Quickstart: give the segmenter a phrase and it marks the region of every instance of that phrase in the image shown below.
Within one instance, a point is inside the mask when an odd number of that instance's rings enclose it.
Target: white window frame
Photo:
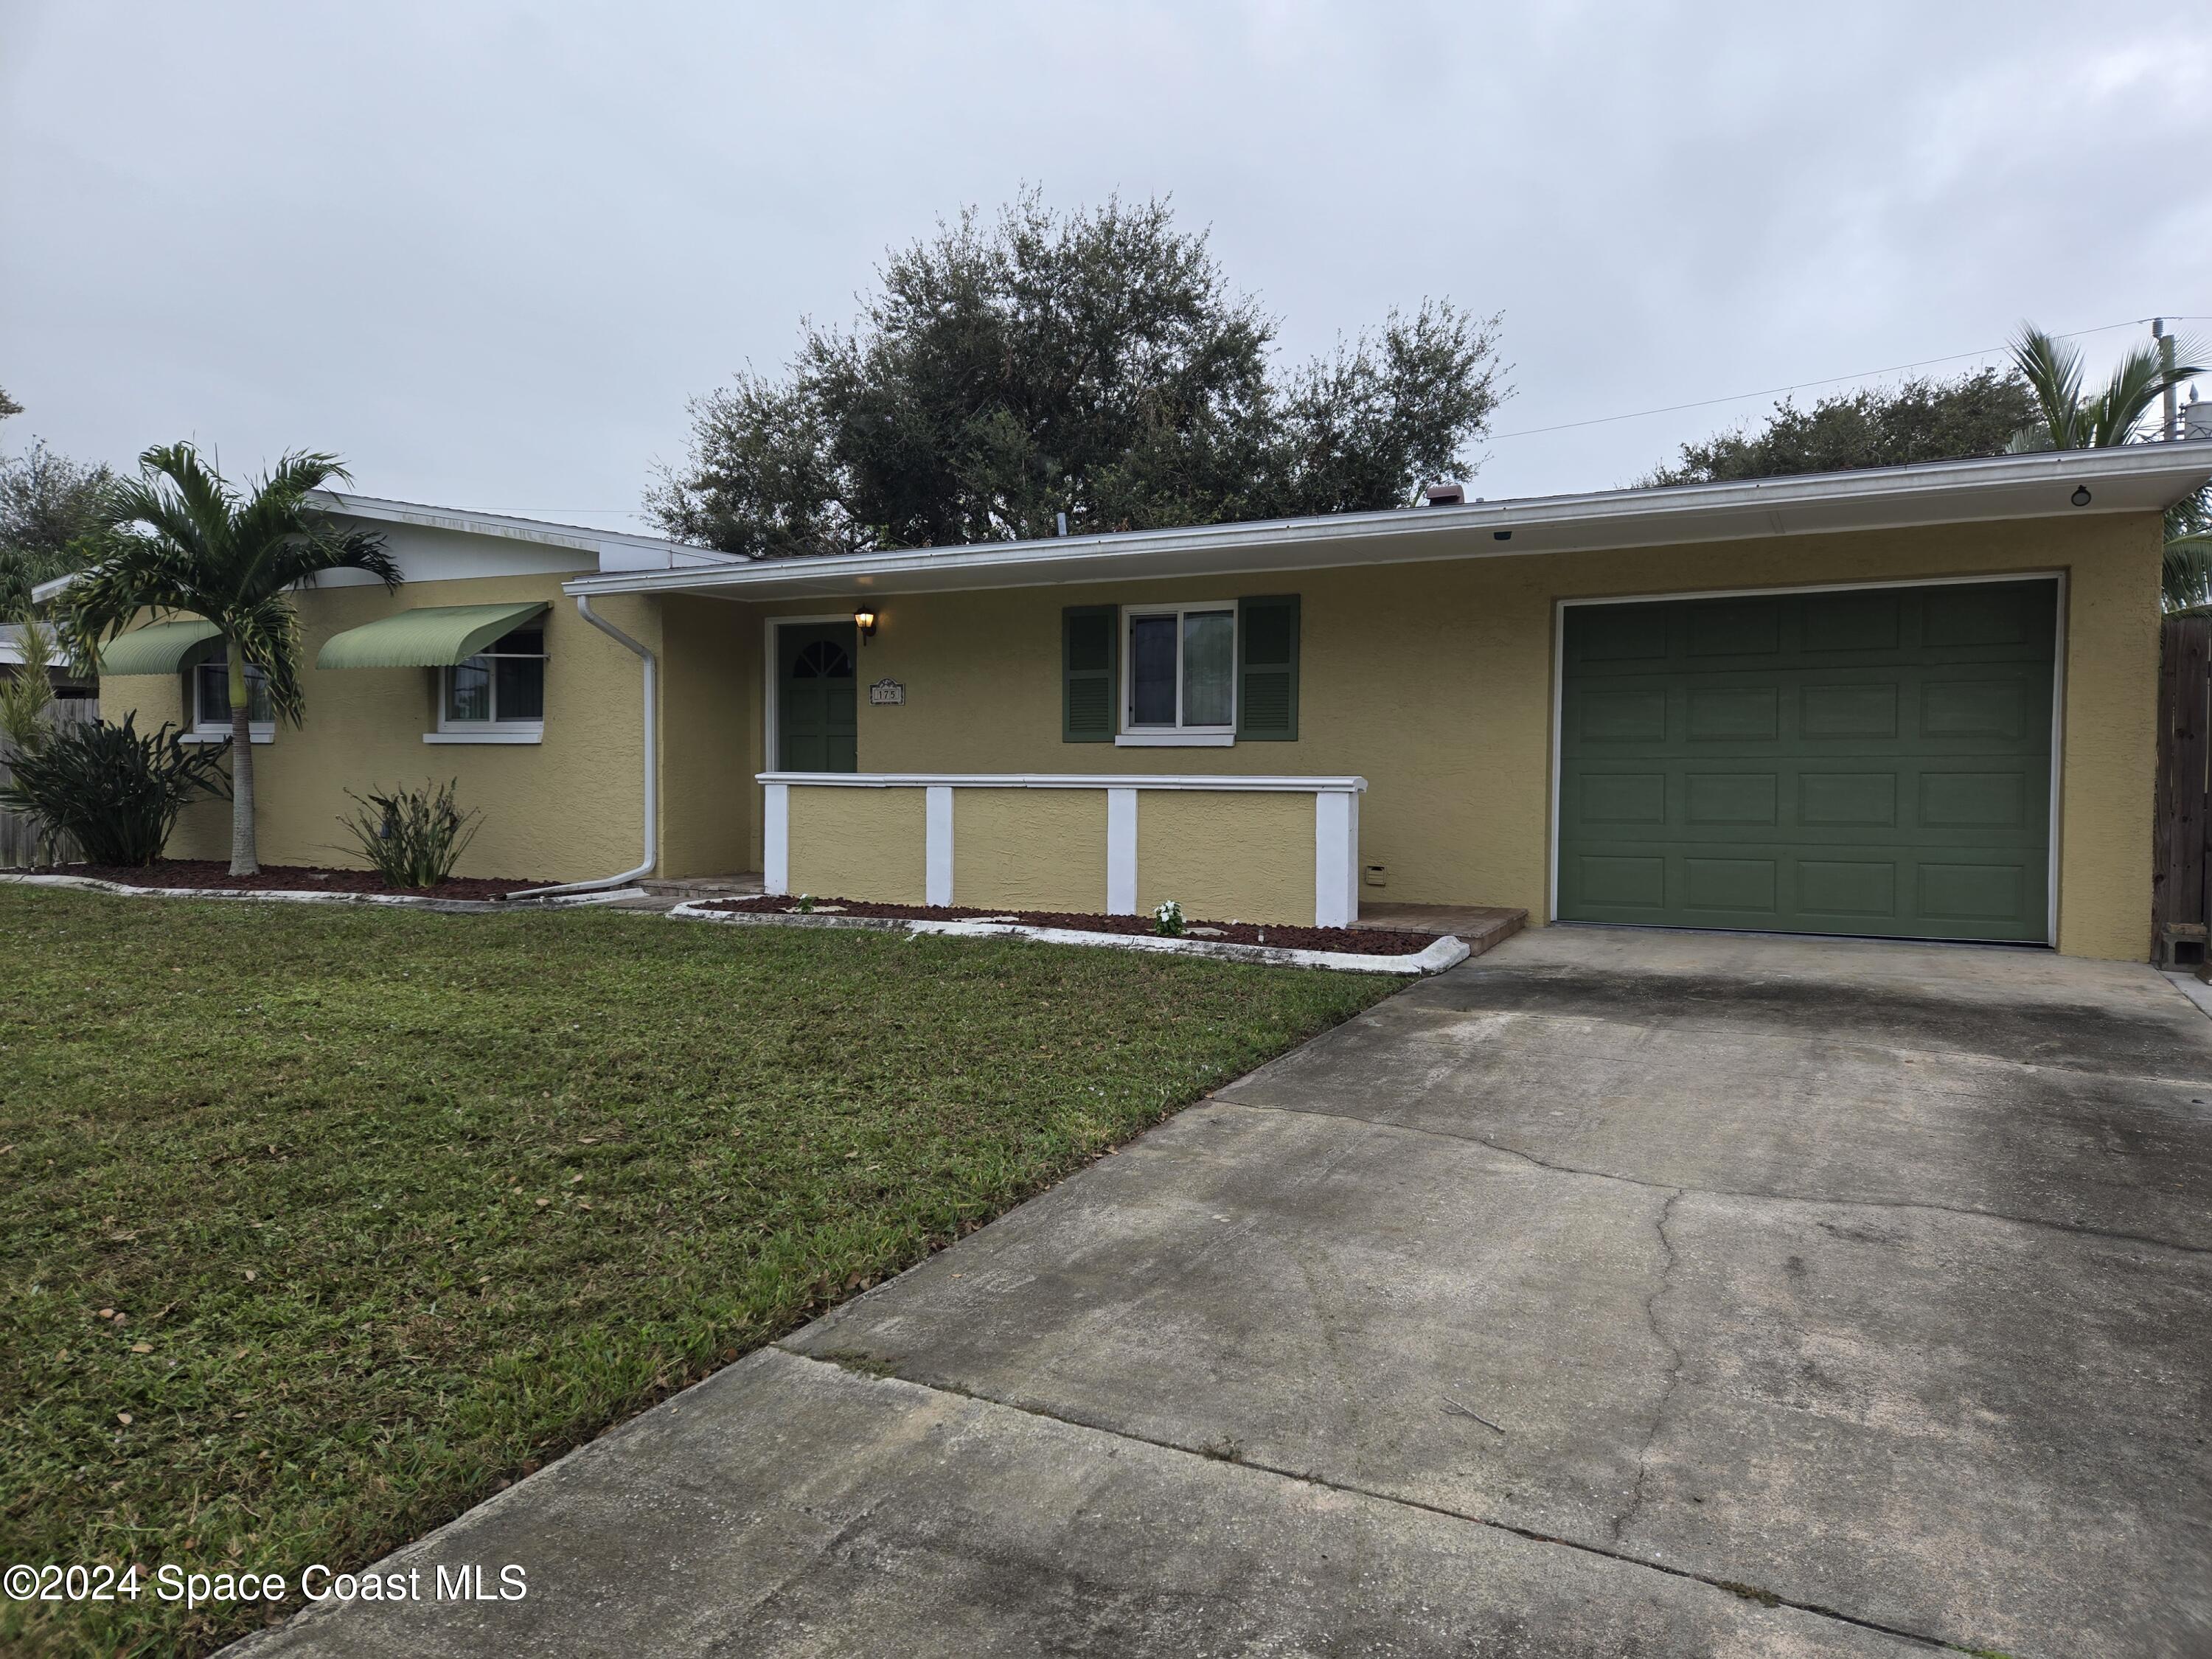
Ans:
[[[452,676],[455,664],[436,669],[436,728],[422,735],[425,744],[536,744],[543,742],[544,716],[530,720],[503,720],[498,718],[495,671],[486,687],[494,717],[487,720],[463,720],[448,718]],[[529,659],[550,663],[550,652],[508,652],[493,648],[476,653],[468,660]],[[542,620],[519,624],[511,633],[535,626],[543,639],[544,623]]]
[[[1238,711],[1237,656],[1241,650],[1241,621],[1237,602],[1232,599],[1124,605],[1119,607],[1117,653],[1120,667],[1115,745],[1145,747],[1225,747],[1234,745]],[[1193,613],[1218,614],[1227,613],[1232,627],[1230,720],[1224,725],[1189,726],[1182,725],[1184,617]],[[1176,619],[1175,682],[1177,720],[1174,726],[1136,726],[1131,714],[1134,690],[1131,633],[1133,623],[1140,618],[1171,616]]]
[[[228,712],[218,720],[204,719],[200,710],[199,680],[203,669],[219,668],[228,672],[228,658],[204,659],[190,663],[185,670],[185,694],[189,718],[179,741],[188,744],[221,744],[233,738],[232,724]],[[249,721],[249,743],[266,745],[273,741],[275,725],[272,721]]]

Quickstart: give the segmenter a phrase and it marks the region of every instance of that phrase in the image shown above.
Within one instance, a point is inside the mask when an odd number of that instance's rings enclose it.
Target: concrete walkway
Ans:
[[[2212,1653],[2212,1022],[2149,968],[2075,963],[2035,952],[1553,928],[1517,938],[1261,1070],[951,1250],[513,1488],[390,1564],[526,1565],[526,1601],[355,1607],[308,1616],[252,1644],[255,1655],[1304,1653],[1649,1656],[1908,1654],[1940,1642],[2028,1656]]]

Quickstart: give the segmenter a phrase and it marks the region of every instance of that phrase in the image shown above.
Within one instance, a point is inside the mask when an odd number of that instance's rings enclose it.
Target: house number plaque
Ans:
[[[906,689],[902,684],[887,677],[872,684],[869,689],[869,700],[872,706],[903,706],[906,701]]]

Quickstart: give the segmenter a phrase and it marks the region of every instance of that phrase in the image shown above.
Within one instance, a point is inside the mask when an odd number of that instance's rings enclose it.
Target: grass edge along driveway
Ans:
[[[941,1247],[1208,1091],[1389,994],[1397,981],[1110,951],[837,931],[690,927],[603,911],[455,917],[414,911],[138,901],[0,886],[0,1560],[282,1571],[295,1588],[302,1566],[359,1567],[654,1401]],[[184,1610],[147,1596],[92,1607],[0,1603],[0,1643],[56,1653],[201,1651],[259,1622],[251,1608]]]

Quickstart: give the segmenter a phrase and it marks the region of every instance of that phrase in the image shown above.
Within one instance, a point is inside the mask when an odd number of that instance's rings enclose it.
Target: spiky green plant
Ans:
[[[140,456],[140,477],[118,484],[116,502],[121,528],[105,538],[99,559],[70,592],[67,624],[77,654],[88,657],[142,617],[197,617],[216,625],[228,671],[233,798],[232,874],[258,872],[247,665],[258,668],[276,715],[296,725],[302,709],[300,630],[291,592],[336,568],[363,570],[395,588],[402,574],[374,532],[341,531],[312,502],[312,492],[350,477],[333,454],[294,452],[241,490],[204,463],[191,443],[151,447]]]
[[[73,840],[92,864],[140,867],[158,858],[182,807],[198,798],[221,796],[226,788],[218,749],[185,744],[169,725],[143,737],[135,730],[135,716],[127,715],[120,726],[100,720],[57,732],[34,751],[16,753],[11,763],[12,781],[0,790],[0,805],[31,818],[49,856],[65,840]]]
[[[346,792],[356,804],[356,812],[339,819],[367,860],[392,887],[429,888],[446,881],[477,830],[480,815],[458,807],[456,781],[444,785],[362,796]]]

